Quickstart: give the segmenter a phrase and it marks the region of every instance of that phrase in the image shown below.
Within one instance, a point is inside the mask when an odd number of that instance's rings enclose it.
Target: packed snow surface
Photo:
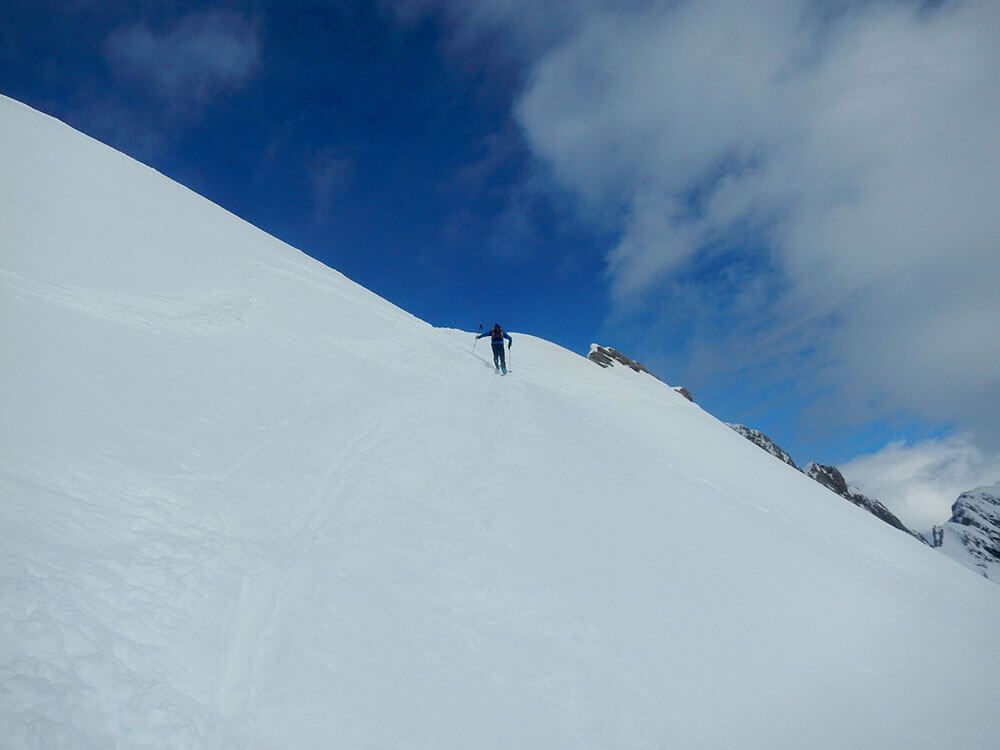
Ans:
[[[433,328],[155,172],[16,102],[0,98],[0,380],[2,384],[0,456],[0,743],[6,748],[490,748],[1000,748],[1000,592],[995,585],[847,503],[769,455],[661,383],[622,368],[606,370],[549,342],[514,332],[511,376],[494,376],[487,347],[467,333]]]

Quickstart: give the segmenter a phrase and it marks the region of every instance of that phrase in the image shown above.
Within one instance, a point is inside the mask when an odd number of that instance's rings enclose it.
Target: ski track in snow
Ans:
[[[221,642],[223,656],[217,705],[221,716],[235,730],[245,734],[244,740],[249,741],[255,734],[255,721],[262,710],[257,693],[269,684],[268,661],[274,660],[280,635],[281,599],[293,592],[298,560],[308,552],[318,529],[329,525],[351,500],[348,477],[365,452],[373,447],[374,429],[369,429],[356,437],[320,478],[317,489],[288,527],[267,544],[256,567],[242,576],[238,595],[227,617]]]

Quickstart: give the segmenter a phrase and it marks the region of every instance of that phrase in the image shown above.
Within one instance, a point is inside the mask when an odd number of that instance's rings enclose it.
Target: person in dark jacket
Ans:
[[[476,340],[490,335],[493,354],[495,369],[505,375],[507,374],[506,362],[504,348],[504,338],[508,343],[508,348],[512,347],[512,338],[502,328],[499,323],[496,323],[491,330],[478,335]]]

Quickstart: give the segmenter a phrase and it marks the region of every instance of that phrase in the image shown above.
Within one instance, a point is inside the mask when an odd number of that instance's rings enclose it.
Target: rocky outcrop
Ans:
[[[612,367],[618,364],[623,365],[637,372],[643,372],[656,377],[650,370],[640,363],[630,358],[613,348],[592,344],[588,356],[589,359],[602,367]]]
[[[810,463],[805,471],[806,475],[818,482],[855,505],[868,511],[884,522],[910,535],[926,544],[926,540],[919,534],[909,529],[883,504],[877,500],[856,492],[852,492],[841,472],[836,467]]]
[[[850,500],[852,496],[846,481],[841,472],[836,467],[823,465],[810,462],[805,471],[808,476],[826,487],[837,494]]]
[[[801,470],[787,452],[785,451],[770,438],[765,434],[758,430],[739,424],[727,423],[727,426],[740,434],[761,448],[785,463],[797,470]]]
[[[962,493],[952,506],[952,515],[937,537],[944,552],[986,577],[1000,581],[1000,482],[993,485],[981,487]]]
[[[614,348],[592,344],[588,355],[589,359],[604,368],[614,367],[619,365],[627,367],[634,371],[647,374],[659,380],[657,376],[641,363],[628,357]],[[689,401],[695,402],[689,390],[682,386],[675,386],[671,388]]]
[[[685,398],[689,401],[693,403],[694,401],[693,396],[687,388],[683,386],[676,386],[672,389]]]

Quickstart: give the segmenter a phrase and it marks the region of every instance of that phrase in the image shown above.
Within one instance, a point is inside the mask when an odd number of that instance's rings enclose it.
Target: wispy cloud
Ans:
[[[308,170],[314,201],[314,220],[318,223],[325,222],[329,217],[337,196],[348,186],[354,167],[353,159],[341,155],[334,149],[326,148],[318,151],[313,157],[309,165]]]
[[[598,0],[562,0],[558,3],[540,3],[534,0],[380,0],[381,5],[389,9],[398,21],[405,25],[412,25],[430,16],[437,16],[450,30],[451,34],[447,41],[450,48],[456,52],[472,52],[477,62],[492,65],[499,56],[503,61],[520,62],[523,58],[533,59],[542,51],[567,35],[568,31],[584,18],[585,13],[604,4]],[[634,4],[635,0],[618,0],[622,8]],[[488,50],[488,55],[484,55],[484,44]]]
[[[489,133],[482,139],[479,158],[461,166],[455,173],[455,181],[459,189],[466,191],[478,191],[487,188],[496,175],[505,170],[515,169],[526,158],[527,151],[519,130],[509,125],[503,129]]]
[[[239,89],[246,85],[258,68],[260,56],[259,30],[253,21],[237,13],[216,10],[191,13],[162,28],[143,23],[117,29],[109,37],[106,44],[106,57],[117,75],[125,82],[140,87],[174,114],[197,115],[214,98]]]
[[[912,445],[896,441],[879,452],[859,457],[841,467],[846,478],[871,496],[881,499],[908,525],[919,530],[925,530],[950,518],[950,507],[960,493],[976,487],[1000,481],[1000,458],[989,458],[966,436],[953,436],[945,439],[924,441]]]
[[[522,261],[531,256],[536,249],[540,241],[539,233],[528,203],[513,199],[505,209],[493,218],[491,229],[484,249],[488,252],[493,259],[505,263]]]
[[[847,3],[721,0],[617,3],[581,0],[563,9],[545,33],[520,4],[487,0],[471,3],[413,1],[409,12],[432,6],[458,28],[456,39],[500,33],[519,38],[526,83],[514,109],[529,147],[560,187],[578,196],[582,216],[614,226],[619,239],[608,252],[608,278],[617,313],[644,315],[680,287],[702,303],[693,311],[691,361],[716,368],[796,357],[799,378],[829,388],[843,409],[862,419],[899,410],[971,428],[1000,446],[1000,416],[994,395],[1000,388],[1000,296],[996,292],[1000,271],[1000,105],[1000,6],[989,0],[961,0],[938,4],[905,0]],[[752,271],[734,284],[718,282],[727,265]]]

